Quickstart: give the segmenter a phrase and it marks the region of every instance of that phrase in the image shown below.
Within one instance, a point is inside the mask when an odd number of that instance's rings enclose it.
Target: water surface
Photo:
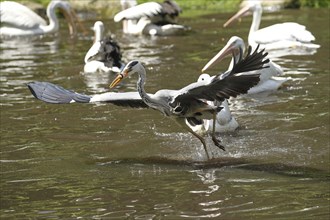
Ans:
[[[285,10],[264,15],[261,27],[284,21],[296,21],[305,25],[315,36],[321,47],[314,55],[286,56],[274,59],[285,71],[285,76],[293,78],[277,93],[257,95],[230,100],[230,107],[240,126],[239,131],[219,136],[226,147],[226,152],[220,151],[208,137],[207,142],[214,159],[207,161],[199,140],[156,111],[131,109],[103,104],[50,105],[34,99],[25,84],[32,81],[48,81],[82,93],[93,94],[109,91],[108,86],[114,76],[101,74],[88,75],[82,74],[84,57],[92,42],[92,38],[81,36],[77,39],[70,39],[65,26],[58,35],[36,40],[21,39],[13,41],[1,41],[0,63],[1,121],[1,218],[90,219],[175,219],[183,218],[201,219],[206,217],[220,219],[329,219],[329,38],[329,15],[327,10]],[[178,89],[198,79],[201,69],[209,59],[223,47],[230,36],[237,35],[246,40],[251,18],[247,18],[229,29],[223,29],[222,25],[232,14],[220,14],[180,20],[181,22],[192,27],[192,32],[184,36],[162,37],[134,37],[122,35],[120,24],[115,24],[110,20],[105,20],[106,30],[110,28],[122,47],[124,60],[138,59],[146,64],[148,78],[146,89],[150,93],[163,88]],[[135,91],[136,78],[132,77],[115,91]],[[229,59],[211,73],[215,73],[228,67]],[[86,27],[92,27],[94,20],[84,22]]]

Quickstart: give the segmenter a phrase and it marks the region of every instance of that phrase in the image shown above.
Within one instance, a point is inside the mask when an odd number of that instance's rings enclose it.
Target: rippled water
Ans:
[[[283,21],[296,21],[306,25],[314,34],[321,47],[314,55],[289,56],[273,59],[285,69],[285,75],[292,78],[282,89],[275,93],[238,98],[229,102],[232,112],[241,126],[238,131],[220,136],[228,151],[224,152],[213,146],[210,138],[206,139],[214,158],[207,162],[200,142],[156,111],[128,109],[102,104],[50,105],[34,99],[25,84],[32,81],[48,81],[76,91],[88,94],[106,92],[113,76],[98,74],[91,75],[81,74],[84,56],[91,44],[92,38],[81,36],[73,41],[68,37],[66,28],[57,36],[31,40],[25,39],[2,41],[0,54],[1,126],[1,218],[68,219],[72,218],[99,219],[169,219],[187,218],[198,219],[206,217],[218,219],[329,219],[329,54],[329,14],[327,10],[310,9],[291,11],[286,10],[264,15],[261,27]],[[106,28],[110,28],[122,47],[125,60],[138,59],[146,63],[148,74],[147,91],[154,92],[161,88],[178,89],[196,80],[203,66],[226,42],[231,35],[238,35],[246,39],[251,18],[247,18],[229,29],[223,29],[222,24],[232,14],[221,14],[181,20],[184,24],[191,26],[193,31],[187,35],[172,37],[132,37],[122,35],[119,24],[106,20]],[[120,86],[119,91],[135,91],[135,77]],[[92,26],[93,21],[85,21],[86,27]],[[224,61],[222,71],[228,66]]]

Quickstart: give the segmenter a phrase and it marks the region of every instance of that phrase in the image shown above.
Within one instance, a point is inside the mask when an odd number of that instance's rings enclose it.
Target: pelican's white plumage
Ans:
[[[76,30],[74,21],[75,15],[68,2],[59,0],[52,0],[49,4],[47,8],[47,15],[49,19],[49,24],[42,18],[34,12],[25,6],[20,4],[16,2],[8,1],[0,2],[0,17],[1,23],[0,34],[2,37],[7,36],[25,36],[38,35],[49,34],[57,32],[59,28],[59,23],[54,10],[58,9],[62,10],[69,23],[70,34],[75,34]]]
[[[300,48],[300,47],[312,49],[319,48],[320,46],[316,44],[310,43],[315,40],[315,38],[310,31],[306,30],[306,27],[297,23],[292,22],[288,22],[276,24],[260,29],[259,28],[261,20],[262,11],[262,7],[260,1],[249,1],[247,6],[243,8],[227,21],[224,25],[224,28],[235,20],[245,15],[249,11],[253,11],[253,18],[249,33],[248,40],[249,44],[253,47],[255,47],[260,44],[261,48],[265,48],[267,50],[274,50],[292,48]]]
[[[263,92],[275,91],[285,82],[290,78],[280,77],[283,73],[282,69],[279,65],[275,63],[270,60],[268,64],[268,68],[265,68],[259,71],[260,75],[260,80],[258,84],[250,89],[249,88],[248,94],[253,94]],[[241,59],[245,50],[245,45],[243,40],[240,37],[234,36],[229,39],[229,40],[223,49],[218,52],[203,68],[202,71],[203,72],[213,66],[224,58],[228,55],[233,55],[233,57],[229,69],[231,69],[234,63]]]
[[[106,72],[106,73],[113,72],[120,72],[120,70],[124,65],[121,60],[122,55],[121,54],[119,45],[110,37],[104,37],[104,24],[100,21],[96,21],[93,27],[94,33],[94,42],[92,46],[86,54],[84,59],[85,63],[84,70],[85,73]]]
[[[149,2],[138,5],[135,0],[121,0],[121,5],[124,10],[118,13],[114,17],[114,21],[117,22],[123,21],[123,32],[129,34],[136,34],[159,35],[168,35],[179,34],[184,32],[190,28],[177,24],[177,18],[181,12],[181,9],[174,0],[166,0],[162,3],[153,2]]]

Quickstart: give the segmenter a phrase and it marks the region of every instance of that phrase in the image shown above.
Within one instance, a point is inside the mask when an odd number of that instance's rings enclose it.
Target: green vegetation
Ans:
[[[305,7],[314,8],[329,8],[330,4],[330,1],[328,0],[292,0],[285,6],[288,8],[307,8]]]
[[[242,0],[174,0],[179,4],[183,11],[182,17],[189,17],[198,16],[206,14],[223,12],[236,11],[239,7]],[[302,8],[306,7],[317,8],[329,8],[330,0],[287,0],[287,2],[284,6],[288,8]],[[113,16],[117,10],[118,12],[119,0],[107,0],[109,6],[100,8],[99,8],[101,16]],[[51,0],[15,0],[13,1],[29,3],[27,2],[40,4],[46,7]],[[91,7],[94,11],[93,5],[97,7],[96,4],[89,5],[89,8],[80,8],[84,10],[89,10]],[[137,0],[139,4],[142,3],[152,1],[150,0]],[[107,1],[105,0],[94,0],[95,2],[100,1]],[[153,1],[161,2],[164,0],[154,0]],[[111,8],[111,5],[116,6]]]

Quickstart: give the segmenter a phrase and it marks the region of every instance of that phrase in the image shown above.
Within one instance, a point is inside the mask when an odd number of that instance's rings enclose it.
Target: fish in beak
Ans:
[[[217,63],[224,59],[226,56],[232,53],[233,53],[233,51],[237,49],[233,44],[228,44],[218,53],[203,67],[202,72],[204,72],[208,69],[215,65]]]
[[[112,88],[113,88],[121,82],[122,80],[128,76],[128,71],[124,69],[122,72],[117,75],[117,76],[112,82],[109,87]]]
[[[251,7],[252,6],[248,5],[244,7],[240,10],[226,22],[223,26],[224,27],[226,27],[236,20],[243,16],[244,16],[250,11]]]

